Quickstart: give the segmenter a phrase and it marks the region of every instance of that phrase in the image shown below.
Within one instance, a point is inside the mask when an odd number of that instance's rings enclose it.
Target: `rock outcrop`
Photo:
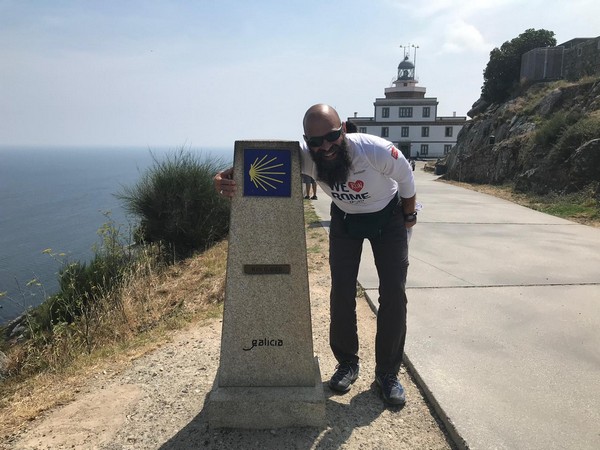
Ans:
[[[457,144],[445,158],[438,162],[439,173],[444,173],[447,179],[486,184],[514,183],[517,190],[539,193],[555,192],[560,193],[577,191],[593,185],[599,194],[600,178],[600,77],[584,79],[576,83],[559,82],[551,83],[538,83],[529,87],[523,94],[499,105],[495,104],[481,108],[482,103],[478,100],[470,112],[475,117],[463,127],[457,139]]]

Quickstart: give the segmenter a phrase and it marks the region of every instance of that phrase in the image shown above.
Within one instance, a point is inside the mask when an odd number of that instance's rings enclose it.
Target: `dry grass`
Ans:
[[[227,242],[223,241],[207,251],[160,271],[149,266],[136,268],[128,277],[129,281],[118,293],[122,310],[108,316],[103,325],[94,335],[95,347],[91,353],[81,351],[73,358],[34,376],[6,380],[0,387],[0,440],[16,433],[28,423],[46,411],[69,402],[90,383],[97,383],[120,372],[134,360],[152,351],[170,341],[173,331],[201,323],[205,320],[222,314],[227,256]],[[314,225],[319,220],[309,202],[304,203],[307,240],[309,244],[308,257],[309,272],[327,270],[327,240]],[[19,348],[13,348],[10,352],[18,352]]]
[[[48,369],[33,376],[10,378],[0,385],[0,429],[5,437],[14,433],[46,410],[71,401],[79,390],[89,381],[116,373],[135,359],[157,348],[170,339],[173,330],[199,323],[208,318],[221,314],[224,294],[227,242],[223,241],[206,252],[160,271],[145,267],[138,267],[128,278],[128,282],[119,293],[121,310],[106,315],[101,326],[96,329],[94,335],[94,348],[91,353],[73,350],[78,345],[66,350],[77,354],[65,360],[47,361]],[[15,345],[8,352],[9,360],[18,359],[25,350],[22,345]],[[54,355],[40,353],[39,356],[51,360]],[[69,345],[68,339],[65,339],[65,346]]]
[[[440,179],[440,181],[501,198],[526,207],[551,214],[586,225],[600,228],[600,222],[599,207],[595,201],[586,200],[587,205],[582,212],[581,208],[575,211],[566,208],[561,208],[561,205],[569,202],[569,198],[552,196],[547,196],[543,197],[514,192],[512,186],[508,185],[498,185],[476,184]]]

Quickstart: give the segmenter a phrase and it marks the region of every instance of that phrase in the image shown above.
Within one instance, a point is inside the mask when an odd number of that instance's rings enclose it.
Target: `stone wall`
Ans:
[[[538,48],[530,51],[522,55],[521,63],[520,82],[523,83],[532,81],[551,80],[557,80],[563,78],[562,69],[563,56],[565,49],[561,46],[556,47]]]
[[[600,36],[578,44],[564,51],[563,72],[564,79],[572,80],[576,80],[586,76],[600,74]]]
[[[590,39],[575,39],[559,46],[533,49],[522,55],[520,77],[520,83],[555,80],[563,78],[573,81],[586,76],[600,74],[600,37]]]

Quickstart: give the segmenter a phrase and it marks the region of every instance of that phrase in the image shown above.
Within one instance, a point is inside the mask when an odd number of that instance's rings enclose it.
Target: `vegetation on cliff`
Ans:
[[[59,290],[38,307],[28,310],[22,317],[0,330],[0,356],[6,353],[0,362],[0,384],[3,378],[19,379],[47,371],[55,371],[69,365],[83,354],[90,355],[103,348],[125,342],[132,337],[165,323],[164,319],[176,316],[185,309],[185,292],[181,292],[181,297],[167,299],[165,304],[149,297],[153,283],[174,272],[169,268],[181,258],[205,250],[220,242],[228,232],[229,210],[227,200],[220,198],[214,190],[212,176],[223,165],[219,160],[199,159],[180,150],[175,156],[159,161],[144,174],[136,187],[126,189],[121,197],[126,203],[127,209],[135,214],[140,224],[134,244],[132,236],[124,235],[120,226],[110,220],[100,228],[101,243],[95,248],[94,257],[88,262],[61,260],[61,256],[47,251],[63,265],[59,273]],[[207,274],[216,272],[207,264]],[[207,298],[219,297],[214,292]]]
[[[543,195],[552,193],[565,194],[591,189],[599,196],[600,174],[600,77],[588,77],[577,82],[561,81],[549,83],[538,83],[531,86],[520,95],[504,103],[493,105],[465,125],[458,137],[457,144],[442,163],[446,166],[446,177],[458,181],[493,184],[513,183],[517,191]]]
[[[148,243],[157,242],[167,246],[172,253],[179,257],[186,257],[196,251],[205,249],[226,236],[229,225],[229,206],[228,201],[216,193],[213,186],[213,175],[225,165],[220,160],[208,159],[201,159],[190,153],[182,150],[162,161],[155,160],[152,168],[144,174],[135,186],[125,188],[117,196],[124,202],[126,210],[138,217],[140,225],[135,236],[138,241]]]
[[[445,158],[438,162],[438,170],[445,173],[445,179],[461,182],[508,186],[513,192],[536,197],[535,203],[545,195],[552,204],[556,198],[568,195],[571,201],[583,207],[592,218],[600,215],[600,76],[588,76],[576,81],[539,82],[526,85],[519,85],[520,58],[522,54],[534,48],[555,45],[554,32],[531,29],[490,52],[490,60],[484,73],[485,81],[480,98],[469,113],[474,118],[466,124],[457,137],[457,144]]]

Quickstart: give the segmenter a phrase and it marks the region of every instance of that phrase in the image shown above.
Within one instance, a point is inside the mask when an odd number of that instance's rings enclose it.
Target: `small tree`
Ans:
[[[219,159],[202,159],[182,149],[171,156],[167,156],[163,161],[158,161],[153,154],[154,164],[134,187],[126,187],[116,196],[124,202],[125,209],[140,219],[138,238],[146,242],[158,242],[168,245],[177,257],[185,257],[197,250],[204,250],[226,235],[229,227],[229,202],[218,195],[215,191],[213,183],[213,175],[225,166]]]
[[[498,103],[507,100],[516,89],[519,83],[521,64],[521,58],[524,53],[536,48],[552,46],[556,46],[556,40],[554,37],[554,32],[542,29],[538,30],[532,29],[527,29],[526,31],[510,41],[506,41],[500,48],[494,48],[490,53],[490,59],[484,71],[484,83],[482,87],[482,98],[490,103]]]

